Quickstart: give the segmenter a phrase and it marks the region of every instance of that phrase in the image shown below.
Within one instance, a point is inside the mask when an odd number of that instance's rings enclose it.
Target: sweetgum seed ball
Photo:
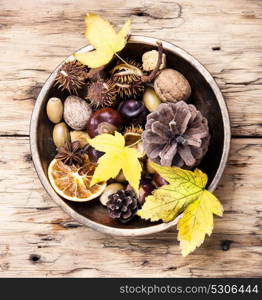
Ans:
[[[146,119],[147,115],[149,112],[141,101],[131,99],[125,101],[120,104],[119,108],[119,112],[121,115],[123,119],[125,124],[129,126],[132,125],[136,126],[139,125],[143,125],[146,123]]]
[[[111,108],[102,108],[93,113],[87,123],[87,131],[90,137],[92,138],[100,134],[107,133],[114,133],[114,131],[118,131],[122,126],[122,118],[120,114],[115,110]]]

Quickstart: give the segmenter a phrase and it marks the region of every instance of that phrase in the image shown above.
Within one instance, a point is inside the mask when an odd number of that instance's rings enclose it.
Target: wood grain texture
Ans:
[[[1,205],[0,210],[0,277],[97,277],[140,277],[230,277],[262,277],[262,218],[261,190],[262,186],[262,138],[262,117],[261,94],[262,72],[262,4],[260,0],[205,0],[201,1],[187,0],[131,0],[87,0],[38,0],[1,0],[0,5],[0,58],[1,66],[0,97],[0,184]],[[30,118],[35,99],[42,85],[50,73],[65,57],[86,44],[83,34],[85,13],[91,10],[109,18],[116,26],[120,26],[128,17],[132,19],[134,33],[156,37],[172,42],[188,51],[205,65],[218,82],[227,102],[231,118],[233,135],[238,138],[233,138],[230,158],[225,173],[216,193],[225,207],[224,218],[216,218],[215,231],[202,247],[186,258],[180,255],[175,229],[147,237],[119,238],[104,235],[82,226],[71,219],[50,199],[40,184],[31,161],[28,136]]]
[[[0,112],[1,125],[0,133],[8,135],[13,134],[28,134],[28,126],[35,99],[43,83],[53,69],[67,56],[87,43],[83,35],[84,29],[84,16],[86,12],[91,10],[101,14],[119,27],[127,18],[132,18],[132,32],[138,34],[152,36],[172,42],[185,49],[197,58],[213,74],[222,90],[229,108],[232,123],[233,135],[253,135],[257,136],[262,134],[262,117],[261,94],[262,72],[261,62],[262,58],[262,8],[260,0],[249,1],[245,0],[232,1],[224,0],[201,0],[201,5],[192,0],[175,1],[161,0],[135,0],[131,1],[123,0],[106,0],[98,2],[94,0],[64,0],[58,1],[44,0],[38,1],[2,0],[0,4],[1,13],[0,20],[0,37],[1,87],[0,94],[1,104],[6,108]],[[17,122],[10,122],[13,118]]]
[[[118,276],[123,277],[163,277],[168,276],[175,277],[184,276],[201,277],[248,276],[255,277],[262,276],[261,246],[262,242],[262,208],[261,195],[262,177],[257,175],[262,173],[262,139],[234,139],[232,143],[232,150],[227,169],[216,193],[223,203],[225,209],[224,218],[216,218],[214,234],[197,250],[186,258],[181,257],[175,229],[151,236],[131,238],[118,238],[100,233],[80,225],[63,213],[47,195],[40,184],[30,159],[27,137],[1,137],[0,146],[6,156],[1,157],[0,168],[1,219],[0,224],[0,277],[10,276],[87,277],[97,276],[102,277]]]

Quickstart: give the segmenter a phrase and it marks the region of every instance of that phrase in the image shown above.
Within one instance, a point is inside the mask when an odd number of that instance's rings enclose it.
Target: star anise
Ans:
[[[82,152],[81,146],[79,141],[69,142],[68,141],[62,146],[57,148],[57,152],[58,152],[55,158],[62,161],[66,164],[69,165],[77,164],[82,165],[83,163],[82,155],[83,151]]]

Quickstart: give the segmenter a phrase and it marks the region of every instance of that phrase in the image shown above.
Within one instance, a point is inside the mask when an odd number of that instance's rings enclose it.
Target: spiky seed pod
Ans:
[[[124,134],[126,146],[132,145],[140,141],[141,139],[142,134],[144,130],[143,129],[141,126],[130,126],[132,127],[127,127],[124,132]]]
[[[126,84],[127,83],[132,83],[136,82],[140,80],[142,75],[143,75],[142,68],[141,64],[138,63],[134,61],[129,60],[128,62],[127,60],[127,64],[123,63],[119,63],[111,70],[112,78],[114,82]]]
[[[136,99],[138,96],[142,94],[144,90],[144,86],[141,84],[136,85],[130,84],[125,84],[115,83],[116,87],[117,87],[119,92],[118,92],[120,97],[123,98],[132,98]]]
[[[63,90],[67,89],[70,93],[74,93],[77,94],[79,89],[85,84],[86,75],[87,73],[86,66],[83,65],[77,61],[73,60],[75,61],[69,61],[64,63],[58,71],[56,77],[55,82],[56,80],[56,85]]]
[[[94,108],[103,107],[109,107],[114,105],[115,103],[118,92],[118,89],[114,83],[110,80],[103,81],[99,80],[91,83],[88,88],[87,91],[86,99],[90,101],[91,106],[96,107]]]
[[[120,97],[124,98],[125,97],[130,97],[135,98],[144,91],[144,87],[140,82],[143,75],[143,73],[141,69],[142,68],[141,64],[138,63],[134,61],[128,61],[128,64],[122,63],[117,64],[111,71],[112,76],[111,78],[112,80],[118,88]]]

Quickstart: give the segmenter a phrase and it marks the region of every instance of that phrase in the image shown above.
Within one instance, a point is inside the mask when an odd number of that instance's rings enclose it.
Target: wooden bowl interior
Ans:
[[[211,137],[210,145],[207,153],[198,167],[207,174],[209,179],[208,184],[212,182],[220,163],[222,155],[224,142],[224,134],[223,121],[220,108],[217,100],[209,84],[196,68],[192,66],[189,62],[173,52],[165,51],[167,58],[167,66],[175,69],[182,73],[189,81],[192,89],[192,93],[188,102],[194,104],[208,120]],[[52,140],[52,136],[53,124],[48,120],[45,109],[48,99],[55,96],[65,100],[69,93],[58,91],[56,87],[51,87],[45,98],[40,110],[37,128],[37,142],[39,154],[45,175],[47,176],[48,165],[55,155],[55,147]],[[97,223],[117,228],[129,229],[146,227],[158,224],[144,221],[137,217],[132,220],[129,224],[122,225],[109,218],[106,210],[97,199],[84,203],[77,203],[64,200],[69,206],[83,216]],[[150,45],[138,43],[128,43],[124,50],[120,55],[124,58],[129,58],[140,62],[143,52],[157,48]]]

